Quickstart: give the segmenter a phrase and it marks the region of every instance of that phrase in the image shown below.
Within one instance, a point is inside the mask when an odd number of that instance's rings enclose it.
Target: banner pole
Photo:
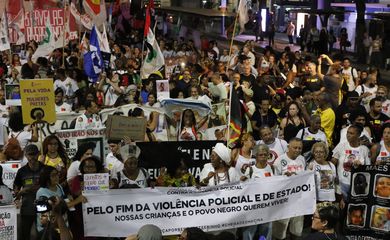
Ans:
[[[68,21],[67,13],[66,8],[67,10],[67,5],[68,4],[64,3],[64,9],[63,7],[64,17],[64,21],[65,19],[64,24],[63,35],[62,52],[62,67],[65,68],[65,43],[67,28],[67,23],[68,25],[67,21]]]
[[[227,122],[227,132],[226,143],[227,147],[229,147],[230,133],[230,129],[231,113],[231,107],[232,97],[232,93],[234,90],[233,83],[235,82],[231,81],[230,84],[229,101],[229,112]]]

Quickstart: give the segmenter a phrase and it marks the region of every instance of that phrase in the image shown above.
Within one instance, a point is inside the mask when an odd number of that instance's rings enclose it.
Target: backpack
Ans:
[[[22,159],[23,155],[23,151],[17,138],[20,134],[22,132],[20,132],[15,136],[13,136],[13,134],[11,134],[11,138],[9,138],[7,143],[4,148],[4,153],[6,157],[9,161],[9,159],[17,160]]]

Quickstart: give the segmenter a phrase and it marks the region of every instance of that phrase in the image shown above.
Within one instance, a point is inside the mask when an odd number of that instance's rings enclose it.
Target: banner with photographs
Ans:
[[[348,239],[366,239],[390,239],[390,165],[380,165],[370,166],[362,166],[352,171],[350,196],[350,200],[346,208],[347,214],[345,227],[346,229],[346,233],[350,238]]]
[[[76,130],[59,130],[55,133],[61,142],[65,146],[65,150],[70,159],[74,157],[80,145],[87,142],[94,142],[96,146],[94,150],[93,155],[100,157],[103,160],[109,151],[107,142],[105,136],[105,127],[100,129]]]

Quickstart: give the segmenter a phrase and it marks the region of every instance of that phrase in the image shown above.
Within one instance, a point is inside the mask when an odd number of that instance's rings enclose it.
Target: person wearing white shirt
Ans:
[[[275,175],[284,175],[288,177],[299,174],[305,171],[306,167],[306,163],[304,158],[301,154],[303,146],[303,144],[301,140],[297,138],[293,138],[289,141],[288,152],[275,160],[274,165]],[[288,227],[289,225],[289,229],[292,239],[298,239],[302,236],[303,224],[304,216],[298,216],[290,218],[281,220],[273,222],[273,227],[272,231],[275,238],[280,239],[285,239]]]
[[[319,115],[312,115],[310,119],[310,127],[302,128],[304,129],[299,130],[296,136],[298,138],[299,138],[304,141],[311,141],[315,140],[318,141],[322,141],[326,143],[327,146],[328,144],[327,139],[325,134],[321,129],[320,131],[321,125],[321,119]]]
[[[388,98],[388,90],[386,86],[380,85],[377,90],[376,95],[376,96],[381,97],[383,101],[382,102],[382,113],[383,113],[389,117],[390,117],[390,100]]]
[[[250,50],[248,46],[244,46],[243,51],[243,55],[247,56],[248,58],[249,56],[251,66],[255,66],[255,56]]]
[[[378,87],[376,83],[377,81],[375,74],[369,74],[365,82],[365,83],[362,84],[356,87],[355,91],[359,94],[359,98],[361,99],[361,105],[363,105],[368,113],[370,110],[369,103],[371,100],[372,99],[376,97],[376,93],[378,89]]]
[[[72,76],[73,72],[69,72],[68,75],[68,77],[65,76],[65,71],[62,69],[58,69],[56,74],[58,79],[54,81],[54,89],[60,88],[64,91],[65,95],[64,95],[67,99],[71,99],[73,98],[75,93],[79,88],[76,81],[72,78],[71,79],[71,74]],[[71,70],[70,70],[68,71],[73,71]]]
[[[275,139],[275,135],[270,127],[266,126],[262,126],[259,131],[261,140],[257,141],[256,144],[257,145],[261,144],[265,144],[269,147],[271,155],[267,162],[272,165],[273,165],[275,160],[280,156],[284,154],[285,154],[288,149],[288,145],[286,141],[282,139],[276,138]]]
[[[348,196],[350,188],[351,174],[352,167],[356,167],[360,165],[370,165],[369,150],[368,148],[360,143],[360,136],[363,130],[361,126],[357,125],[351,125],[347,132],[347,141],[341,142],[334,148],[333,152],[332,161],[337,168],[338,182],[336,186],[336,193],[342,196],[340,203],[340,207],[344,208],[346,200],[348,202]]]
[[[108,142],[110,153],[108,153],[105,159],[103,164],[105,169],[109,171],[111,177],[115,177],[118,172],[122,171],[122,170],[124,166],[121,160],[120,149],[120,145],[121,141],[119,140],[115,140],[109,139]]]
[[[124,93],[124,88],[119,86],[120,78],[119,80],[119,75],[118,73],[114,73],[111,80],[110,79],[106,77],[105,72],[102,76],[100,83],[99,81],[98,89],[104,93],[104,105],[107,106],[113,106],[116,102],[120,95]]]
[[[266,177],[273,177],[273,167],[268,163],[268,159],[270,155],[270,152],[268,146],[264,144],[261,144],[256,147],[256,162],[254,166],[249,166],[245,172],[246,174],[245,178],[250,179],[258,179],[260,180]],[[253,239],[257,232],[261,240],[261,236],[265,237],[265,239],[271,239],[272,235],[272,222],[268,222],[270,223],[265,223],[257,225],[242,228],[242,239]]]
[[[354,91],[356,87],[356,82],[358,82],[358,73],[356,69],[351,66],[350,59],[348,58],[344,58],[343,61],[343,66],[341,74],[342,74],[344,78],[347,83],[349,92]]]
[[[219,100],[216,102],[220,102],[227,99],[227,90],[224,84],[220,75],[221,74],[215,73],[211,76],[212,83],[209,83],[208,88],[209,86],[209,90],[213,98]]]
[[[355,110],[350,113],[349,117],[349,121],[353,124],[359,124],[364,127],[362,132],[360,136],[361,139],[367,139],[370,144],[372,141],[372,135],[370,127],[366,125],[367,121],[366,113],[362,110]],[[346,142],[347,140],[347,132],[350,126],[341,129],[340,134],[340,138],[339,142]]]
[[[67,181],[71,180],[76,176],[80,175],[80,172],[79,167],[81,162],[86,159],[92,156],[94,150],[96,146],[96,144],[92,142],[86,142],[88,143],[81,144],[78,148],[76,153],[74,157],[73,156],[73,161],[70,165],[67,171]]]
[[[63,101],[64,91],[63,92],[62,88],[57,88],[55,91],[55,107],[56,113],[64,112],[68,112],[68,113],[72,111],[72,109],[71,105],[68,104]]]
[[[99,110],[97,104],[93,101],[89,101],[87,100],[84,105],[85,109],[86,109],[84,114],[76,118],[75,128],[73,129],[92,129],[101,128],[103,127],[103,123],[102,123],[99,115],[98,114]]]

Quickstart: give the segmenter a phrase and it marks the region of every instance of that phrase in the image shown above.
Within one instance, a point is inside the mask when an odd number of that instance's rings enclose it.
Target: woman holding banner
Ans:
[[[240,142],[241,144],[241,148],[236,148],[232,150],[232,167],[233,165],[238,173],[244,174],[247,167],[255,164],[255,160],[252,156],[252,150],[255,145],[254,139],[251,133],[244,133],[242,137]]]
[[[221,185],[227,183],[235,182],[240,180],[239,174],[236,169],[230,166],[231,158],[230,151],[225,145],[221,143],[217,143],[213,149],[210,156],[211,163],[205,164],[200,174],[200,184],[203,186],[212,186]]]
[[[247,168],[249,170],[247,175],[245,175],[245,179],[257,179],[267,177],[271,177],[275,174],[273,168],[268,162],[271,156],[270,150],[268,146],[264,144],[257,145],[256,158],[256,164]],[[272,222],[268,222],[270,223],[265,223],[253,226],[245,227],[242,228],[242,240],[263,239],[271,239],[272,235]]]

